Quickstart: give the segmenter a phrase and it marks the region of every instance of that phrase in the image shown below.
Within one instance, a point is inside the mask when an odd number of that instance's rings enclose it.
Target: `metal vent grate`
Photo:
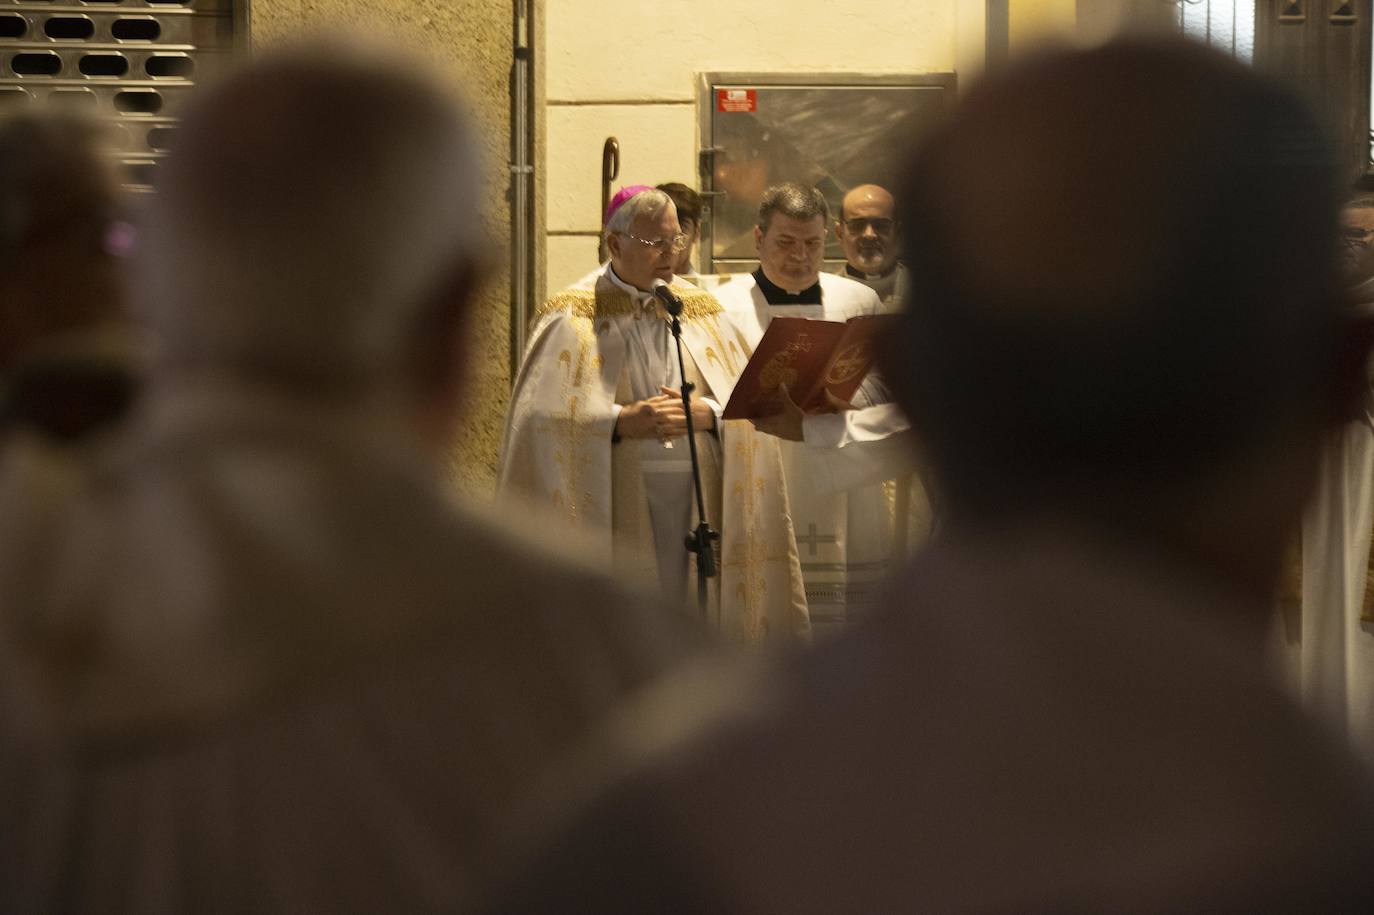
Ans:
[[[125,180],[137,189],[150,187],[173,138],[178,109],[197,82],[213,75],[245,44],[246,0],[0,0],[0,109],[42,101],[88,110],[111,123],[110,150],[123,163]]]

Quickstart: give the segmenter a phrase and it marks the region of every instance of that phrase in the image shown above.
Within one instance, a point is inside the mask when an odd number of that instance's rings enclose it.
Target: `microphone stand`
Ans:
[[[683,304],[670,290],[666,283],[658,279],[654,285],[654,292],[671,318],[671,332],[675,342],[689,449],[697,507],[698,523],[685,537],[685,548],[697,558],[698,604],[704,619],[708,609],[708,579],[717,574],[713,543],[721,536],[710,527],[707,520],[690,398],[695,386],[686,380],[680,321]]]

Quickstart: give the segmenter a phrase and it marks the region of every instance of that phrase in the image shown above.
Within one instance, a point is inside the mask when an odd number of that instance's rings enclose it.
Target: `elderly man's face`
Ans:
[[[670,201],[657,218],[641,215],[632,222],[628,233],[613,233],[608,241],[612,266],[621,280],[642,290],[651,290],[655,278],[671,282],[683,241],[675,207]]]
[[[789,292],[796,293],[810,287],[818,281],[820,268],[823,260],[826,229],[824,218],[819,215],[807,220],[800,220],[781,213],[773,213],[766,231],[755,226],[756,248],[765,276],[773,283]]]
[[[897,256],[896,225],[894,218],[894,200],[884,189],[874,186],[856,189],[846,196],[842,210],[842,219],[836,223],[836,232],[849,264],[854,270],[870,275],[885,274],[895,266]]]

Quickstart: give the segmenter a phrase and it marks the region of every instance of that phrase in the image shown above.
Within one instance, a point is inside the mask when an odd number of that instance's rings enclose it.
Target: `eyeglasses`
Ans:
[[[641,238],[627,232],[622,234],[647,248],[651,248],[661,254],[670,252],[679,253],[687,248],[688,236],[680,233],[670,238],[648,239]]]
[[[895,230],[895,220],[888,218],[865,218],[858,217],[845,220],[845,226],[849,235],[862,235],[867,228],[872,228],[875,234],[882,235],[891,235]]]

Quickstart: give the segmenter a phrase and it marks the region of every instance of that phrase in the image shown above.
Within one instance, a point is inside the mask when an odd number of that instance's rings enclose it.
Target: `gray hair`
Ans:
[[[819,190],[792,181],[771,186],[764,191],[759,205],[757,224],[760,230],[767,232],[774,213],[781,213],[787,217],[803,221],[821,217],[823,223],[829,223],[829,210],[827,202]]]
[[[436,78],[381,50],[336,40],[266,56],[200,96],[188,112],[150,208],[142,290],[167,363],[251,370],[323,382],[346,380],[371,385],[406,372],[407,349],[445,279],[466,263],[476,265],[481,237],[479,160],[465,112]]]
[[[632,224],[641,216],[653,219],[660,216],[671,200],[668,194],[659,189],[649,189],[636,194],[617,208],[606,224],[603,235],[607,237],[614,233],[627,234]]]

